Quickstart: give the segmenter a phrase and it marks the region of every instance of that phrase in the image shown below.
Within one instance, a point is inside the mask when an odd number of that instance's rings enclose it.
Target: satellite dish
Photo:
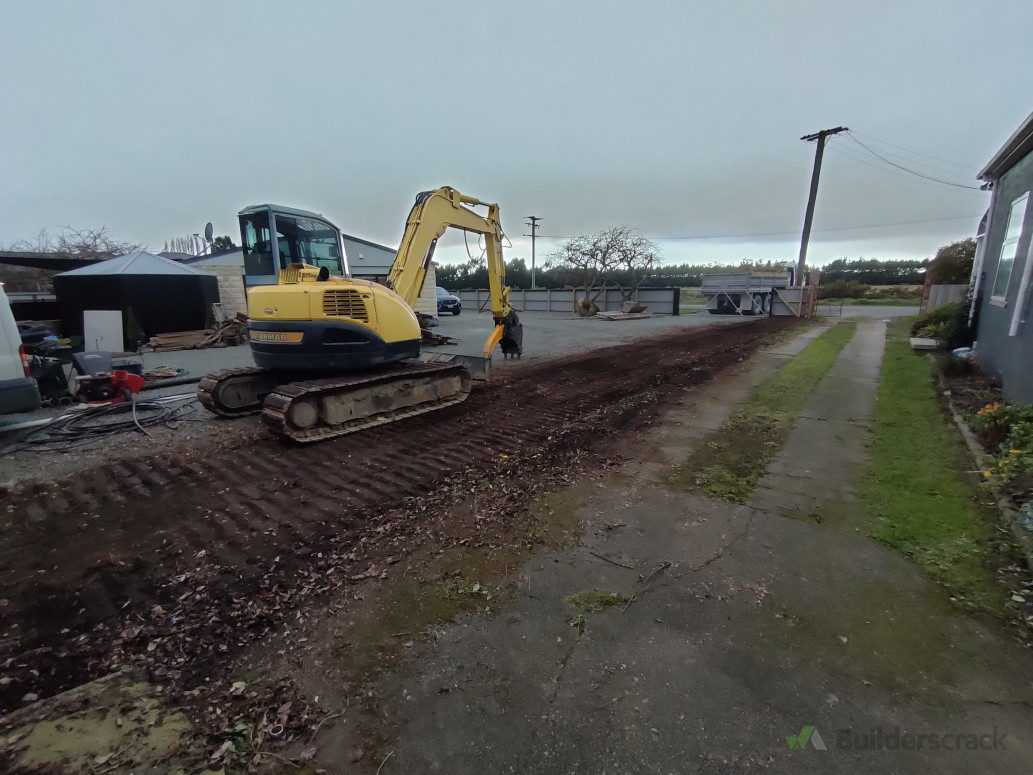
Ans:
[[[209,243],[213,242],[213,237],[214,231],[212,222],[208,222],[205,227],[204,234],[205,240]]]

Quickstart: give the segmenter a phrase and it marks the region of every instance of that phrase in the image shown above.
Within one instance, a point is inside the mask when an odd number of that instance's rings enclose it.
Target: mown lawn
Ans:
[[[883,364],[874,419],[870,462],[859,491],[859,502],[871,521],[870,535],[914,559],[928,574],[947,587],[955,601],[970,609],[999,615],[1009,606],[1009,595],[994,577],[998,568],[1016,561],[1009,534],[998,527],[999,517],[989,495],[977,482],[972,461],[956,428],[951,424],[934,391],[929,358],[915,354],[907,342],[911,318],[896,321],[890,328]]]
[[[817,383],[835,362],[841,350],[854,335],[857,325],[850,322],[835,325],[811,343],[777,373],[761,384],[721,427],[704,441],[686,463],[674,469],[668,480],[673,487],[722,498],[735,503],[745,503],[794,423],[796,416]]]

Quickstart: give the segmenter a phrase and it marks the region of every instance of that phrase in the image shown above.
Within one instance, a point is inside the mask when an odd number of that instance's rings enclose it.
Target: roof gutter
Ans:
[[[1031,113],[1001,148],[980,172],[977,177],[982,180],[990,182],[997,180],[1021,159],[1033,150],[1033,113]]]

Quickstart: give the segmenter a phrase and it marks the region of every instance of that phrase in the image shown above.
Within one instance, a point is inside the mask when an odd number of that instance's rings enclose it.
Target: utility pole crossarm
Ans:
[[[822,130],[816,133],[800,137],[804,141],[817,141],[808,202],[806,211],[796,275],[796,283],[801,284],[803,276],[812,224],[824,147],[828,137],[844,131],[849,131],[847,127],[840,126],[830,129]]]
[[[821,137],[839,133],[843,131],[849,131],[847,127],[840,126],[832,129],[823,130],[819,132],[801,137],[800,139],[804,141],[812,141]]]

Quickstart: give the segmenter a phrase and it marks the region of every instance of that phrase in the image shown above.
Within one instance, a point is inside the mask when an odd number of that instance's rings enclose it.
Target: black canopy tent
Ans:
[[[125,313],[131,308],[140,327],[148,337],[170,332],[200,329],[204,327],[209,306],[219,300],[218,281],[211,274],[150,253],[137,252],[56,275],[53,280],[55,292],[63,323],[63,333],[67,336],[83,334],[83,310],[121,310],[125,321]]]

